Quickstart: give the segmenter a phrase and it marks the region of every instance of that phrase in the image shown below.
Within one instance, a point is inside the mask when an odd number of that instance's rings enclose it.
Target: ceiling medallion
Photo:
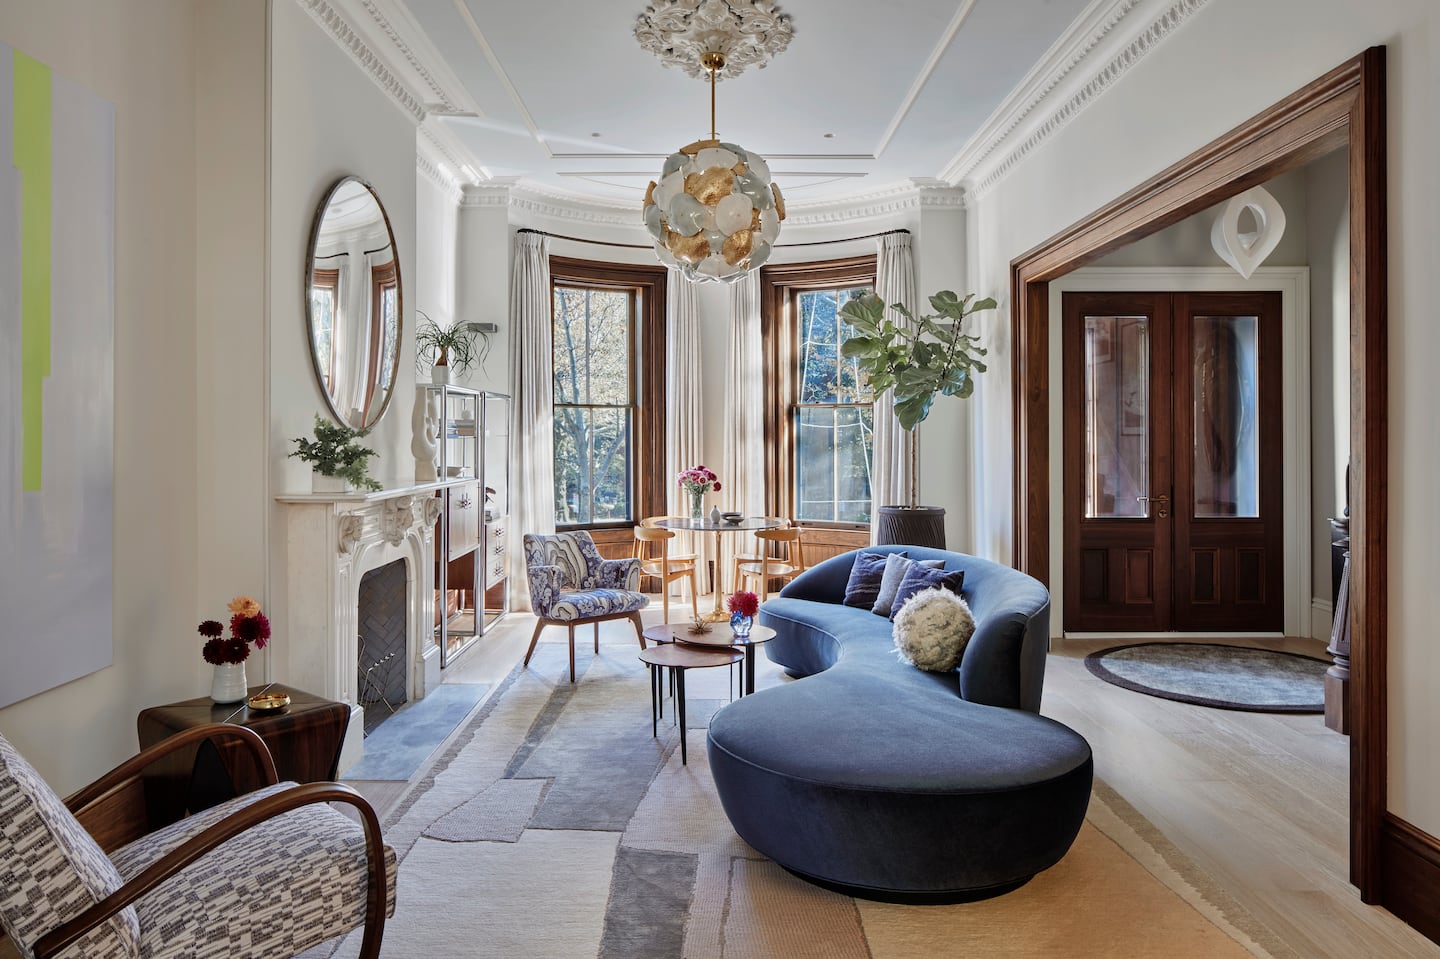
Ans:
[[[693,78],[708,79],[708,70],[700,60],[704,53],[721,53],[725,59],[715,75],[720,79],[736,77],[751,65],[762,69],[770,58],[786,50],[793,33],[790,17],[779,12],[772,0],[653,0],[645,12],[637,18],[634,33],[641,46],[661,59],[666,66],[678,66]]]
[[[654,242],[658,259],[696,281],[736,281],[768,260],[786,213],[783,197],[762,157],[735,144],[720,141],[715,129],[715,89],[721,75],[738,76],[739,69],[732,70],[728,50],[749,49],[754,54],[747,62],[763,66],[770,54],[784,49],[790,38],[789,18],[777,14],[772,3],[728,2],[724,0],[672,0],[666,5],[654,2],[637,24],[636,33],[642,44],[668,61],[681,48],[692,52],[698,65],[710,83],[711,131],[708,139],[697,140],[667,157],[659,179],[649,183],[643,205],[643,221]],[[691,26],[694,40],[687,46],[674,36],[662,52],[648,44],[644,28],[679,18]],[[739,32],[748,15],[757,12],[784,32],[759,36]],[[693,32],[698,23],[704,30]]]

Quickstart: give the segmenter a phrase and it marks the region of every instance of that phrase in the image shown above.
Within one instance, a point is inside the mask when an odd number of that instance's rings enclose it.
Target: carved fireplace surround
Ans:
[[[432,635],[435,522],[441,509],[434,492],[450,483],[433,482],[371,492],[290,494],[276,497],[283,507],[287,552],[287,600],[283,635],[289,662],[273,664],[286,683],[351,705],[351,718],[340,763],[342,771],[362,758],[364,719],[357,674],[359,585],[365,573],[400,559],[406,564],[406,689],[409,700],[419,700],[440,682],[440,654]]]

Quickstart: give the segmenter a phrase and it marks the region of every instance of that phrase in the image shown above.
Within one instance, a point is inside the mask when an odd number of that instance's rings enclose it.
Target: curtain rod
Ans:
[[[574,237],[531,228],[520,228],[517,233],[529,233],[567,241],[622,248],[641,249],[648,250],[653,249],[653,244],[631,244]],[[907,228],[897,228],[876,233],[855,237],[830,240],[775,244],[775,249],[786,248],[837,244],[877,238],[889,235],[911,233]]]

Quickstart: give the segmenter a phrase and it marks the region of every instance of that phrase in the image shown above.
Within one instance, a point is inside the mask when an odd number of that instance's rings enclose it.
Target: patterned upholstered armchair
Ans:
[[[262,739],[246,727],[216,724],[189,729],[146,750],[84,789],[62,801],[4,738],[0,736],[0,925],[24,956],[99,959],[245,959],[255,957],[290,957],[365,924],[361,957],[378,957],[386,918],[394,912],[395,855],[383,842],[375,812],[358,792],[337,783],[277,783],[274,763]],[[159,758],[204,739],[241,747],[269,785],[146,834],[144,800],[126,805],[126,798],[143,794],[142,772]],[[349,804],[359,813],[359,824],[329,804]]]
[[[646,646],[639,611],[648,605],[648,596],[638,591],[642,564],[635,558],[608,560],[602,559],[588,531],[574,531],[548,535],[527,534],[523,537],[531,602],[538,619],[524,662],[527,666],[542,631],[547,625],[564,625],[568,628],[570,679],[575,682],[575,625],[593,622],[595,629],[595,652],[599,651],[599,622],[626,617],[632,621],[642,649]]]

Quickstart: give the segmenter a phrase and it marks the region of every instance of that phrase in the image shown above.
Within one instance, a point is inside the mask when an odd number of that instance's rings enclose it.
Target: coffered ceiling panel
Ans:
[[[935,177],[1078,16],[1099,0],[781,0],[779,9],[793,19],[794,39],[769,65],[717,84],[717,133],[769,158],[778,184],[797,200],[834,198],[879,189],[910,177]],[[415,55],[440,61],[431,72],[461,85],[451,97],[456,114],[439,120],[466,149],[482,177],[517,176],[551,188],[612,200],[638,200],[666,154],[709,132],[709,85],[663,64],[639,46],[632,32],[645,3],[586,0],[387,0],[424,34]]]

